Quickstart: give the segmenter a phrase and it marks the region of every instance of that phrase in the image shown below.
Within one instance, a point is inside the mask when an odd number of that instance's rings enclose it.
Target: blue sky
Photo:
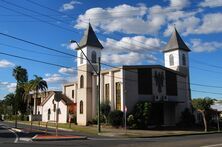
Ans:
[[[90,21],[100,40],[105,48],[102,53],[102,62],[116,66],[126,64],[130,65],[141,64],[163,64],[163,55],[161,51],[164,46],[169,39],[174,24],[184,40],[192,51],[190,54],[190,68],[192,97],[203,97],[207,96],[215,98],[222,98],[222,76],[221,53],[222,43],[222,0],[201,0],[197,1],[185,0],[151,0],[147,1],[127,0],[115,0],[109,1],[95,0],[91,1],[87,0],[76,1],[64,0],[21,0],[17,3],[7,0],[0,0],[0,32],[14,36],[56,49],[60,51],[75,55],[77,54],[68,43],[70,39],[79,41],[83,34],[85,28]],[[4,36],[0,35],[0,52],[12,54],[66,66],[71,68],[62,68],[24,60],[6,56],[0,54],[0,100],[8,93],[13,91],[15,87],[15,80],[12,76],[12,70],[15,65],[20,65],[28,70],[29,79],[32,79],[35,74],[43,77],[49,83],[49,89],[61,89],[62,84],[75,80],[76,70],[75,72],[76,62],[74,57],[67,56],[32,45],[11,39]],[[58,13],[36,5],[36,3],[57,11]]]

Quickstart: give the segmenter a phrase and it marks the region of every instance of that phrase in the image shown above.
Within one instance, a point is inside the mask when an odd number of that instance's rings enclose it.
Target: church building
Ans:
[[[153,123],[157,123],[163,125],[174,125],[180,121],[181,113],[185,108],[190,108],[191,101],[191,97],[189,77],[189,54],[190,50],[184,42],[175,28],[174,29],[171,38],[163,50],[165,66],[159,65],[124,65],[106,70],[102,70],[100,76],[100,103],[109,102],[112,110],[119,110],[124,111],[127,107],[127,113],[131,112],[138,101],[150,101],[153,105],[155,115],[151,115]],[[77,81],[72,84],[65,85],[63,91],[65,95],[71,95],[77,105],[76,111],[77,117],[77,125],[87,125],[87,122],[92,120],[97,115],[97,92],[98,78],[96,72],[93,70],[99,70],[98,63],[102,56],[101,51],[104,49],[102,45],[99,41],[90,23],[79,44],[79,45],[76,49],[78,58],[77,59],[77,66],[78,70],[77,77]],[[84,53],[90,61],[91,65],[87,60],[84,55]]]

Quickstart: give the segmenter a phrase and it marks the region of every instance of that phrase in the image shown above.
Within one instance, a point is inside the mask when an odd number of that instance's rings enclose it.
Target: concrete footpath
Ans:
[[[222,133],[222,132],[214,131],[208,132],[206,133],[202,131],[198,130],[199,131],[191,130],[125,130],[122,128],[116,128],[106,127],[102,126],[101,131],[102,129],[101,133],[97,134],[97,130],[96,126],[85,126],[83,131],[83,126],[73,126],[76,130],[64,128],[59,128],[58,136],[55,135],[55,128],[50,126],[48,132],[46,132],[44,127],[43,126],[33,125],[33,130],[31,131],[39,131],[39,133],[36,133],[34,137],[33,136],[33,141],[50,140],[73,140],[80,139],[95,138],[102,138],[106,137],[111,138],[155,138],[164,137],[181,136],[198,135],[211,134],[218,133]],[[27,128],[30,126],[28,124],[23,122],[19,122],[21,130],[22,129],[23,133],[31,130]],[[91,133],[92,131],[93,129],[93,134]]]

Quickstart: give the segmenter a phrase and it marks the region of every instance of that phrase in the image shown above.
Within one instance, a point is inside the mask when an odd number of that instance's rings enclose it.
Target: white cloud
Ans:
[[[143,36],[136,36],[132,37],[124,37],[119,40],[119,41],[109,38],[106,39],[106,41],[102,41],[102,43],[106,49],[105,53],[108,50],[114,50],[118,52],[125,52],[134,51],[138,52],[138,51],[142,52],[147,51],[151,51],[159,49],[161,45],[162,45],[160,40],[156,38],[147,38]]]
[[[201,8],[189,11],[181,10],[186,7],[191,3],[187,0],[171,0],[169,6],[163,7],[159,5],[155,5],[151,7],[148,7],[142,4],[136,6],[132,6],[125,4],[119,5],[115,7],[111,8],[100,8],[100,7],[88,9],[85,13],[79,16],[75,28],[80,29],[86,28],[88,24],[88,20],[90,19],[90,21],[96,31],[101,31],[105,33],[119,32],[128,34],[145,35],[143,34],[153,35],[158,34],[162,27],[168,26],[164,33],[165,36],[169,35],[169,26],[173,26],[175,23],[180,32],[184,35],[193,34],[197,34],[196,30],[201,23],[202,22],[199,14],[204,10]]]
[[[187,35],[195,32],[195,28],[199,26],[200,20],[200,19],[194,16],[190,16],[192,17],[183,18],[185,19],[175,21],[174,24],[176,25],[177,31],[178,29],[181,34],[182,32],[182,35]],[[171,24],[170,23],[164,32],[164,36],[168,36],[172,34],[173,29],[173,25]]]
[[[217,33],[222,32],[222,26],[221,28],[222,20],[222,13],[212,13],[210,14],[206,14],[203,19],[201,25],[200,23],[199,27],[196,28],[195,32],[192,33],[196,34],[202,34]]]
[[[142,54],[134,52],[127,52],[129,53],[119,54],[106,54],[102,56],[102,62],[117,64],[124,65],[136,65],[141,64],[145,61],[146,62],[155,63],[157,60],[158,59],[154,56],[150,54]]]
[[[119,64],[117,65],[130,64],[142,64],[142,62],[148,63],[153,63],[157,61],[157,59],[152,53],[153,50],[160,50],[160,46],[162,46],[162,44],[160,40],[155,38],[147,38],[143,36],[136,36],[134,37],[124,37],[118,41],[113,39],[107,38],[105,42],[104,40],[102,43],[104,45],[105,49],[102,53],[103,54],[102,58],[102,62],[108,63]]]
[[[11,62],[4,59],[2,60],[0,60],[0,68],[2,68],[13,67],[15,64]]]
[[[181,9],[186,7],[190,4],[189,0],[170,0],[170,6],[175,9]]]
[[[221,7],[222,5],[222,0],[206,0],[202,2],[198,5],[200,6],[203,7],[208,7],[212,8],[217,7]]]
[[[63,77],[59,74],[49,74],[46,76],[47,77],[43,79],[46,81],[46,82],[55,84],[56,83],[57,84],[62,83],[66,83],[67,81],[68,80],[64,77]]]
[[[74,69],[72,68],[60,68],[59,71],[59,73],[64,74],[74,74]]]
[[[62,90],[62,86],[58,87],[50,86],[49,88],[48,86],[48,91],[61,91]]]
[[[68,3],[64,3],[59,10],[60,11],[66,11],[74,9],[76,4],[81,4],[81,2],[75,1],[71,0],[73,1],[71,1]]]
[[[222,48],[222,43],[220,42],[212,41],[214,42],[203,42],[202,40],[198,39],[192,39],[191,41],[192,47],[191,47],[193,51],[198,52],[211,52],[216,50]]]
[[[165,18],[160,14],[155,14],[148,16],[149,11],[147,6],[141,4],[136,6],[131,6],[126,4],[122,4],[117,6],[113,8],[105,8],[105,9],[97,7],[98,8],[93,8],[89,9],[83,14],[79,16],[77,20],[77,25],[76,23],[75,28],[80,29],[86,28],[88,24],[86,23],[90,18],[90,21],[93,26],[96,30],[101,30],[105,32],[123,32],[129,34],[151,34],[159,31],[160,27],[165,23]]]
[[[14,92],[16,88],[16,85],[18,84],[11,82],[13,83],[7,82],[0,82],[0,87],[1,89],[5,89],[9,92]]]

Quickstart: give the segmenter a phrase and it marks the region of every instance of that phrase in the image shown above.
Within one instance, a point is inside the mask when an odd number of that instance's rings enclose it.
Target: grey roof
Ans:
[[[178,49],[181,50],[187,51],[189,52],[190,50],[184,42],[181,37],[177,31],[175,27],[174,26],[174,31],[169,41],[165,47],[163,51],[164,52],[166,52]]]
[[[88,27],[84,33],[84,35],[79,44],[80,47],[76,49],[78,49],[82,48],[86,46],[90,46],[97,47],[103,49],[103,47],[101,43],[99,41],[90,23],[89,23]]]

